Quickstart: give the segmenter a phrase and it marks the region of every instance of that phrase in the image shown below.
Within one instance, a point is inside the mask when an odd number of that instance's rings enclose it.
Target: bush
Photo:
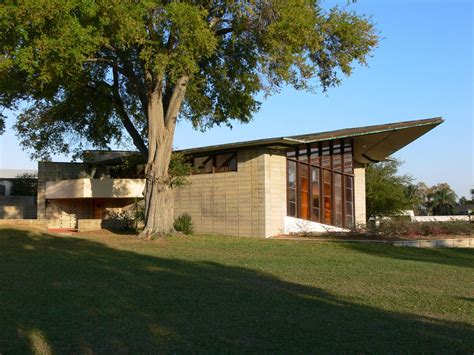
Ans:
[[[135,200],[132,208],[127,208],[126,210],[118,211],[112,211],[108,212],[108,218],[114,220],[119,221],[122,229],[126,231],[137,231],[143,227],[145,219],[144,202],[143,200],[139,200]]]
[[[135,226],[133,215],[128,211],[121,211],[119,212],[109,212],[108,215],[109,219],[117,221],[121,222],[120,223],[121,229],[125,231],[131,231],[135,230],[134,226]]]
[[[399,220],[383,220],[378,228],[371,229],[372,233],[385,237],[407,237],[430,236],[457,235],[465,235],[470,236],[474,234],[474,224],[467,221],[430,222],[415,222]]]
[[[176,231],[183,233],[188,235],[193,233],[193,231],[194,227],[192,222],[192,218],[188,213],[184,213],[176,218],[173,225]]]
[[[12,196],[32,196],[37,197],[38,182],[37,175],[29,173],[22,173],[24,174],[17,175],[15,179],[12,184],[11,193]]]

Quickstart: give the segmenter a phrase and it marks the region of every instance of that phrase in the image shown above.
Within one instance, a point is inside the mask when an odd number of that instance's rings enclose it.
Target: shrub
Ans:
[[[117,221],[119,221],[121,226],[121,229],[125,231],[131,231],[135,230],[134,225],[135,225],[134,220],[132,214],[128,211],[122,211],[118,212],[109,212],[108,215],[109,219]]]
[[[38,182],[37,175],[30,173],[22,173],[24,174],[17,175],[15,180],[13,180],[11,191],[11,196],[37,196]]]
[[[193,233],[193,229],[194,227],[192,222],[192,218],[188,213],[184,213],[176,218],[173,225],[176,231],[183,233],[188,235]]]
[[[474,234],[474,224],[467,221],[430,222],[415,222],[399,220],[383,220],[378,228],[371,229],[372,233],[385,237],[406,237],[429,236],[456,235],[467,235],[469,236]]]
[[[144,201],[136,199],[134,202],[132,207],[121,211],[109,211],[107,214],[109,219],[115,220],[120,222],[120,228],[126,231],[137,231],[143,228],[145,218]]]

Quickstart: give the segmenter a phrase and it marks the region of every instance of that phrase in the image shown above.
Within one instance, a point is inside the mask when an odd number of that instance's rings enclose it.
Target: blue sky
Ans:
[[[326,93],[310,94],[286,88],[279,93],[264,101],[261,109],[252,122],[246,125],[235,125],[232,130],[226,127],[215,128],[204,133],[193,131],[189,124],[181,122],[176,130],[175,148],[184,148],[276,136],[280,136],[407,120],[441,116],[447,121],[394,155],[405,162],[400,171],[428,184],[448,182],[460,196],[468,196],[473,183],[474,170],[473,155],[473,3],[469,0],[359,0],[349,8],[372,16],[383,39],[369,62],[369,67],[357,67],[351,77],[344,79],[341,86],[331,89]],[[36,168],[36,162],[30,161],[27,153],[22,151],[12,130],[0,137],[0,168]],[[324,6],[335,4],[346,5],[346,0],[323,2]],[[7,128],[14,123],[11,115],[7,123]]]

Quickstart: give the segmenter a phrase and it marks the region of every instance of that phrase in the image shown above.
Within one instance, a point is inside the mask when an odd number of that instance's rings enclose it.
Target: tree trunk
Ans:
[[[173,192],[166,182],[160,181],[160,178],[155,179],[149,178],[146,183],[145,210],[145,227],[140,236],[150,239],[156,236],[160,237],[174,232],[173,224],[174,220],[174,209]]]
[[[168,169],[172,151],[173,133],[168,130],[164,123],[165,118],[162,103],[161,94],[152,94],[149,99],[148,114],[148,140],[149,144],[148,155],[148,160],[146,169],[145,204],[145,227],[141,234],[145,238],[150,239],[156,236],[162,236],[173,232],[173,217],[174,211],[172,190],[168,183],[169,179],[168,173]]]
[[[161,87],[157,87],[148,96],[148,160],[146,169],[145,204],[145,227],[140,236],[148,239],[158,236],[162,236],[174,232],[173,221],[174,223],[174,208],[173,191],[169,184],[169,177],[168,170],[172,152],[174,133],[176,125],[176,121],[185,93],[188,77],[184,76],[178,80],[171,96],[167,102],[164,109]]]

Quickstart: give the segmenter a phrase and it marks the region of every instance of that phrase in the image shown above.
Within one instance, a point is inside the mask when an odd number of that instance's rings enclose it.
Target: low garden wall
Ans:
[[[474,248],[474,238],[460,238],[458,239],[451,239],[429,240],[419,240],[401,241],[393,242],[393,245],[403,247],[433,248]]]
[[[49,222],[45,219],[0,219],[0,227],[8,227],[12,226],[17,227],[28,227],[46,229]]]
[[[90,231],[104,229],[114,229],[116,230],[124,228],[124,222],[120,220],[114,219],[78,219],[78,231],[81,232],[86,231]]]
[[[31,196],[0,196],[0,220],[7,219],[32,219],[36,218],[36,199]]]
[[[468,215],[453,215],[451,216],[411,216],[411,220],[415,222],[441,222],[460,221],[468,221],[470,220]]]

